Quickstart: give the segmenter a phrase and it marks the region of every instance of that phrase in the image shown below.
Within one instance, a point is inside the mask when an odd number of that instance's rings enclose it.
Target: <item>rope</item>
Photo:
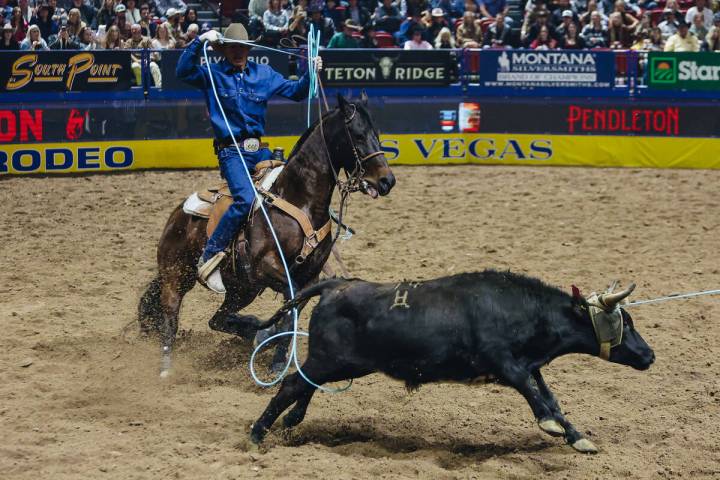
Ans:
[[[347,390],[353,384],[351,379],[346,387],[337,389],[325,387],[317,384],[308,378],[302,370],[297,353],[297,339],[299,335],[308,336],[308,334],[299,330],[297,308],[292,308],[293,329],[290,331],[278,333],[266,339],[257,346],[251,355],[249,367],[252,378],[258,385],[266,387],[273,386],[282,381],[293,364],[301,377],[312,386],[326,392],[337,393]],[[283,370],[270,382],[265,382],[257,376],[254,365],[255,358],[260,350],[268,343],[281,337],[292,335],[289,357]],[[203,44],[203,52],[214,97],[235,147],[242,161],[243,168],[257,199],[259,195],[252,180],[252,176],[248,168],[218,96],[207,53],[208,41]],[[314,26],[311,25],[308,40],[308,71],[310,78],[309,100],[313,95],[317,96],[317,86],[318,82],[317,73],[314,68],[314,57],[318,54],[320,38],[320,34],[315,32]],[[295,300],[295,293],[291,274],[280,243],[263,201],[259,201],[260,209],[270,230],[281,260],[287,281],[290,298]],[[239,43],[251,46],[259,46],[249,42],[237,41],[227,41],[226,43]],[[310,125],[310,108],[308,108],[308,129]],[[268,47],[262,46],[262,48],[288,53]],[[301,58],[300,54],[291,54]]]
[[[622,305],[624,307],[628,307],[658,303],[673,300],[698,297],[708,295],[715,295],[720,294],[720,289],[715,290],[709,290],[705,291],[693,292],[682,294],[673,294],[666,296],[653,299],[632,302]]]

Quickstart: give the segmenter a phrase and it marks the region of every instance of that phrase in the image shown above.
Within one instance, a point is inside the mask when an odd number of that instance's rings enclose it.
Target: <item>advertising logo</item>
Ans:
[[[469,102],[464,103],[460,103],[458,110],[459,126],[460,131],[466,133],[475,133],[480,131],[481,119],[481,109],[479,103]]]
[[[650,74],[653,82],[661,84],[673,84],[677,82],[677,63],[675,58],[661,57],[656,57],[651,59],[650,66]]]
[[[457,122],[457,112],[454,110],[441,110],[439,113],[441,129],[444,132],[450,132],[454,130]]]

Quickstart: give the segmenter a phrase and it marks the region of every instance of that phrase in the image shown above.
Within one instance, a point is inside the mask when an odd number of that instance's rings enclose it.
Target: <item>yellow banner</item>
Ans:
[[[383,135],[382,145],[390,164],[401,165],[482,164],[620,167],[684,168],[714,169],[720,167],[720,139],[700,138],[594,136],[568,135],[453,134]],[[217,160],[212,150],[212,142],[208,139],[184,139],[180,140],[146,140],[61,144],[14,144],[0,147],[0,174],[46,174],[115,171],[137,169],[180,169],[217,167]],[[272,147],[281,146],[289,153],[298,137],[266,137]]]

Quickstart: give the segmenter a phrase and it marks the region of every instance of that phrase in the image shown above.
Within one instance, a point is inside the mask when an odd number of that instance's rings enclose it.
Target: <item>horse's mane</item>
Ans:
[[[288,162],[291,157],[295,155],[309,137],[315,130],[321,119],[323,119],[331,114],[336,111],[336,108],[325,113],[322,117],[311,124],[311,126],[306,129],[295,144],[292,150],[288,156]]]

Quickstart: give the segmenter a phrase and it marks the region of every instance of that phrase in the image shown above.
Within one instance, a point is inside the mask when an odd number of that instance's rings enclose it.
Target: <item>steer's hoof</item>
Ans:
[[[263,440],[265,435],[265,431],[262,427],[258,427],[254,424],[251,428],[250,438],[251,442],[257,445],[259,445]]]
[[[545,419],[538,422],[540,429],[552,436],[564,436],[565,430],[559,422],[553,419]]]
[[[581,438],[572,444],[572,447],[579,452],[583,453],[592,454],[598,453],[598,448],[589,440],[585,438]]]

